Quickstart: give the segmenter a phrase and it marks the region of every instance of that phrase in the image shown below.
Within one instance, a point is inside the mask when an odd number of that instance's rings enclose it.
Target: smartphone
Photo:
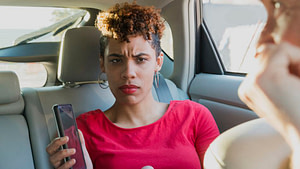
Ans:
[[[63,149],[74,148],[76,149],[76,153],[70,157],[66,158],[65,162],[69,160],[75,158],[76,162],[72,168],[73,169],[86,169],[86,164],[84,158],[83,151],[82,149],[77,126],[73,110],[71,104],[57,104],[53,106],[53,109],[56,121],[56,124],[59,136],[60,137],[68,136],[70,138],[69,139],[68,143],[62,146]]]

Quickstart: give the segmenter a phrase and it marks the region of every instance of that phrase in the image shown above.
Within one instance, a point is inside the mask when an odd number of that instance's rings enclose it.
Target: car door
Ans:
[[[253,68],[253,60],[255,53],[255,46],[266,20],[266,12],[262,5],[259,1],[242,1],[214,0],[204,0],[200,9],[202,16],[200,27],[199,36],[199,41],[197,48],[195,71],[195,75],[188,90],[191,99],[204,105],[211,111],[219,127],[220,133],[241,123],[257,118],[257,115],[246,106],[239,98],[237,92],[239,86],[247,73]]]

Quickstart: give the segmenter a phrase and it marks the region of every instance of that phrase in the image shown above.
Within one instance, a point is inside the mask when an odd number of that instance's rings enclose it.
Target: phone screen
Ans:
[[[76,153],[69,158],[65,159],[67,162],[70,158],[73,159],[73,157],[76,161],[75,165],[71,168],[74,169],[86,169],[86,165],[84,159],[83,153],[76,123],[75,118],[71,104],[63,104],[61,105],[54,105],[53,108],[55,115],[58,132],[60,137],[67,136],[69,137],[69,140],[67,144],[62,147],[65,149],[70,148],[74,148],[76,149]]]

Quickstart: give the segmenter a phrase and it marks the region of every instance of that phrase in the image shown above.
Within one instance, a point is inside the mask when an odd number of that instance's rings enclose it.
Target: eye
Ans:
[[[122,60],[118,58],[113,58],[115,59],[110,59],[110,63],[120,63]]]
[[[146,61],[147,59],[142,57],[138,57],[137,60],[137,62],[141,63],[142,62]]]

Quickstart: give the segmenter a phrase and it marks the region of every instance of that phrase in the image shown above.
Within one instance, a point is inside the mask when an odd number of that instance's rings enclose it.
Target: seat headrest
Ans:
[[[58,66],[58,78],[61,82],[66,83],[84,82],[91,81],[97,81],[100,70],[99,58],[100,54],[100,43],[99,41],[101,33],[97,28],[93,27],[86,26],[86,27],[75,28],[67,30],[64,35],[61,44]]]
[[[0,114],[19,114],[23,112],[24,108],[24,102],[22,97],[20,91],[19,81],[17,76],[14,72],[8,71],[0,71]]]

